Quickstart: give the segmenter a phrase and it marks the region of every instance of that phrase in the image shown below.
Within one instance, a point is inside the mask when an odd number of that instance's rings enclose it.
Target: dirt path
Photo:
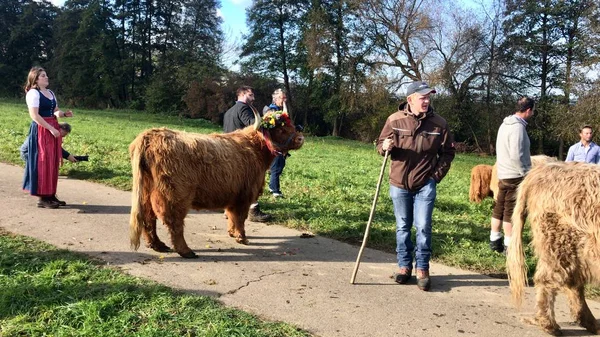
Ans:
[[[36,208],[35,199],[21,192],[22,168],[0,163],[0,201],[3,210],[0,214],[0,226],[12,232],[33,237],[70,250],[85,253],[118,267],[133,275],[151,279],[175,288],[219,298],[224,304],[251,312],[268,319],[286,321],[321,336],[518,336],[541,336],[541,330],[521,323],[520,318],[533,315],[533,292],[529,289],[523,311],[519,313],[510,305],[508,282],[437,264],[431,266],[433,289],[428,293],[419,291],[414,283],[403,286],[395,284],[389,277],[396,267],[394,255],[366,249],[355,285],[348,284],[359,248],[322,237],[300,238],[300,232],[280,226],[248,223],[246,228],[250,243],[247,247],[236,243],[226,234],[226,221],[218,213],[191,213],[186,220],[186,241],[201,258],[192,260],[181,259],[176,253],[161,254],[142,247],[137,253],[129,248],[128,229],[130,205],[130,193],[83,181],[60,178],[59,183],[59,197],[69,203],[69,207],[53,210]],[[571,324],[563,295],[557,301],[557,318],[565,335],[588,335],[585,331]],[[600,303],[588,301],[596,317],[600,316]],[[166,243],[170,240],[161,226],[159,235]]]

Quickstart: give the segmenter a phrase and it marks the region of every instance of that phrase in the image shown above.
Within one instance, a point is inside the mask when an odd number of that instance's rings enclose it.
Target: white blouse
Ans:
[[[40,96],[40,92],[36,89],[31,89],[27,92],[26,97],[26,101],[28,108],[39,108]],[[54,94],[51,90],[48,90],[56,101],[56,106],[58,106],[58,103],[56,98]]]

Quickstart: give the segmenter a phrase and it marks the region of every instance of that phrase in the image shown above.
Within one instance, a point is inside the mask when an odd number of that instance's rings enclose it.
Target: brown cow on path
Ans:
[[[584,287],[587,282],[598,281],[600,276],[600,216],[600,166],[593,164],[552,162],[544,165],[537,165],[529,172],[519,187],[516,204],[512,220],[513,226],[512,237],[507,256],[507,267],[512,295],[515,304],[520,305],[527,279],[524,251],[522,245],[522,234],[525,221],[528,217],[532,230],[532,244],[538,260],[534,280],[536,295],[536,313],[532,323],[538,325],[549,334],[558,335],[562,332],[554,317],[554,302],[557,291],[564,290],[568,298],[572,317],[580,325],[596,335],[598,328],[595,318],[588,307],[584,297]]]
[[[239,243],[247,244],[244,225],[250,205],[257,200],[263,189],[266,171],[277,154],[300,148],[304,141],[303,135],[296,130],[288,115],[268,111],[262,119],[255,110],[255,124],[231,133],[206,135],[182,132],[163,128],[147,130],[139,134],[130,146],[133,180],[130,226],[130,239],[132,247],[137,250],[140,244],[140,237],[143,233],[148,246],[158,252],[171,251],[157,236],[155,220],[160,219],[168,229],[175,251],[185,258],[192,258],[197,256],[188,246],[184,238],[184,219],[190,209],[226,210],[228,218],[228,233]]]

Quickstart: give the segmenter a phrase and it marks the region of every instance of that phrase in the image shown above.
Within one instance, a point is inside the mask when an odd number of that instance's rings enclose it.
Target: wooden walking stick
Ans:
[[[383,176],[389,155],[389,149],[385,151],[385,155],[381,169],[374,198],[371,209],[365,232],[362,244],[358,254],[353,272],[351,278],[350,283],[354,285],[354,283],[359,266],[362,254],[367,242],[372,221],[377,202],[378,197]]]

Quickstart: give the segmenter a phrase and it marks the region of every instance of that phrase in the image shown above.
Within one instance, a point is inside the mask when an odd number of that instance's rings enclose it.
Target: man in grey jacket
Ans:
[[[531,167],[530,148],[530,141],[526,131],[527,120],[534,115],[535,101],[528,97],[522,97],[517,102],[517,112],[510,116],[505,118],[498,131],[496,142],[496,151],[497,159],[496,163],[499,182],[499,190],[497,200],[492,213],[490,240],[490,249],[502,253],[509,244],[512,231],[511,219],[515,204],[517,188]],[[500,231],[501,226],[504,232],[504,240]]]
[[[236,104],[227,111],[224,115],[223,127],[225,133],[233,132],[254,124],[255,120],[252,105],[251,105],[254,100],[254,91],[252,87],[248,86],[242,86],[236,90],[237,99]],[[271,220],[272,216],[261,211],[257,200],[255,203],[251,204],[249,211],[248,218],[250,221],[259,222],[267,222]]]

